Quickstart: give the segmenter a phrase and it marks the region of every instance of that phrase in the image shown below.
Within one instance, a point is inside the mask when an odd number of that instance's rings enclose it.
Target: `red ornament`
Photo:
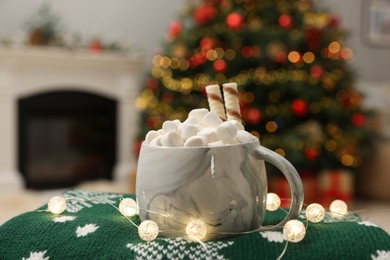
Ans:
[[[301,117],[305,116],[308,112],[308,106],[307,102],[301,99],[297,99],[292,102],[292,110],[295,116],[300,117]]]
[[[218,59],[214,61],[213,66],[215,71],[220,73],[224,73],[225,72],[227,68],[227,64],[225,60],[221,59]]]
[[[158,87],[158,80],[155,78],[152,77],[148,79],[146,83],[146,87],[149,89],[154,90]]]
[[[322,67],[319,65],[315,65],[311,67],[310,71],[310,75],[315,78],[319,78],[323,75],[324,71]]]
[[[178,21],[175,21],[171,22],[171,23],[169,27],[169,36],[173,37],[174,38],[175,38],[181,33],[183,28],[181,23]]]
[[[206,55],[204,51],[200,51],[202,52],[197,53],[193,56],[190,59],[190,67],[193,68],[197,67],[198,65],[202,64],[207,61],[207,59]]]
[[[320,152],[318,148],[316,147],[307,147],[305,150],[305,154],[306,158],[310,160],[314,160],[318,158]]]
[[[162,97],[162,99],[163,103],[168,104],[172,103],[173,99],[173,97],[172,93],[166,92],[165,92]]]
[[[287,15],[288,14],[284,14],[280,16],[278,20],[280,26],[284,28],[289,28],[292,24],[292,20],[291,16]]]
[[[229,14],[226,19],[226,23],[230,29],[235,30],[240,30],[244,25],[244,21],[243,17],[239,14],[234,12],[234,13]]]
[[[104,49],[100,41],[98,40],[94,40],[90,43],[89,48],[89,50],[94,53],[101,53],[103,50]]]
[[[285,63],[287,59],[287,55],[286,53],[281,51],[282,52],[278,52],[276,55],[276,61],[280,63]]]
[[[250,108],[247,113],[247,117],[249,122],[252,124],[258,124],[261,120],[262,116],[260,110],[259,110],[256,108]]]
[[[364,125],[365,125],[366,119],[365,115],[361,113],[355,113],[352,117],[352,121],[353,125],[358,126],[356,127],[360,127]]]
[[[321,32],[319,29],[315,28],[310,28],[305,31],[305,38],[307,45],[309,51],[315,52],[319,50],[320,49],[321,39]]]
[[[214,46],[214,42],[215,44],[214,40],[208,37],[205,37],[201,39],[199,44],[203,51],[204,50],[208,50],[213,48]]]
[[[252,56],[253,56],[254,52],[254,48],[250,46],[244,46],[241,50],[242,55],[243,57],[248,58]]]
[[[329,20],[328,24],[331,26],[337,27],[338,25],[339,27],[340,22],[340,18],[337,16],[334,15],[330,17]]]
[[[194,19],[198,25],[203,25],[212,20],[216,17],[217,13],[217,11],[213,5],[211,4],[205,4],[201,6],[200,6],[196,9],[195,10],[193,16]]]

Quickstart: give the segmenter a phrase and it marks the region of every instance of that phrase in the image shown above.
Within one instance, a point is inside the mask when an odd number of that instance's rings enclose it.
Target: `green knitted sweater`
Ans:
[[[204,245],[194,242],[190,242],[182,238],[158,238],[151,242],[145,242],[138,237],[137,230],[113,205],[118,206],[120,198],[135,196],[129,195],[72,190],[65,193],[64,197],[79,198],[74,200],[68,200],[68,206],[66,211],[60,215],[54,215],[46,211],[47,205],[14,218],[0,226],[0,259],[32,259],[36,260],[45,259],[275,259],[281,254],[286,243],[283,239],[281,232],[257,232],[245,235],[240,235],[226,239],[205,242]],[[355,214],[350,214],[347,218],[340,220],[327,215],[323,222],[315,224],[310,222],[307,229],[306,237],[299,243],[289,243],[283,259],[390,259],[390,236],[383,230],[372,223],[362,220]],[[280,210],[272,213],[267,212],[265,225],[279,222],[286,215],[284,211]],[[133,221],[139,224],[139,217],[132,217]]]

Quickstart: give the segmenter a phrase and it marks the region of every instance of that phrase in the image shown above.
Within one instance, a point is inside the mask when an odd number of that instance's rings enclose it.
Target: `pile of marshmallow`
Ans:
[[[206,87],[206,91],[211,111],[205,108],[195,109],[190,112],[187,119],[182,123],[178,120],[166,121],[162,124],[162,129],[149,131],[145,138],[145,143],[153,146],[174,147],[192,147],[215,146],[220,146],[233,144],[246,143],[256,140],[257,138],[245,130],[241,122],[238,98],[237,85],[234,83],[223,84],[226,109],[226,116],[220,89],[218,85],[211,85]]]

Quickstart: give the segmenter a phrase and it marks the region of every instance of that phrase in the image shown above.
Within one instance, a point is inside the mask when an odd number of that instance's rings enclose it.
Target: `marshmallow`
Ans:
[[[184,124],[184,123],[180,125],[179,131],[183,139],[186,140],[192,136],[195,136],[199,130],[199,129],[196,125],[188,124]]]
[[[192,117],[196,119],[199,123],[205,115],[209,112],[209,110],[205,108],[200,108],[198,109],[193,109],[193,110],[189,112],[188,117],[188,118]]]
[[[206,143],[211,143],[219,140],[215,129],[211,127],[207,127],[202,129],[196,134],[199,136],[205,137]]]
[[[201,122],[203,125],[212,127],[216,128],[221,124],[224,122],[213,112],[209,112],[202,118]]]
[[[162,126],[162,130],[166,133],[170,132],[171,131],[177,131],[178,129],[178,128],[177,124],[173,121],[168,120],[164,122]],[[179,122],[180,124],[180,121]]]
[[[159,135],[160,136],[164,135],[165,133],[162,129],[158,129],[160,130],[157,130],[157,132]]]
[[[225,141],[223,141],[225,145],[232,145],[240,143],[235,139],[237,138],[235,138]]]
[[[176,131],[171,131],[165,134],[166,135],[161,136],[161,144],[162,146],[171,147],[179,147],[183,146],[183,140],[179,133]]]
[[[206,145],[205,138],[204,138],[200,136],[193,136],[189,138],[188,138],[184,144],[184,147],[199,147],[204,146]]]
[[[229,122],[233,124],[237,129],[238,130],[245,130],[244,127],[239,121],[235,120],[229,120]]]
[[[217,127],[216,131],[219,138],[219,139],[223,141],[227,141],[232,139],[236,136],[237,132],[237,128],[230,122],[229,121],[225,121]]]
[[[208,146],[223,146],[224,144],[224,142],[220,140],[219,141],[208,143]]]
[[[182,124],[181,123],[179,119],[174,119],[176,120],[171,121],[176,124],[177,128],[180,128],[178,127]]]
[[[188,117],[183,123],[184,124],[196,125],[200,123],[201,119],[199,120],[196,119],[196,117],[192,116]]]
[[[247,143],[253,141],[254,141],[254,136],[248,132],[244,130],[240,130],[237,132],[236,139],[239,143]]]
[[[150,144],[151,141],[159,136],[158,132],[154,130],[149,131],[146,135],[145,140],[145,142],[148,144]]]
[[[151,139],[150,145],[155,146],[159,146],[163,145],[161,143],[161,136],[157,136],[157,137],[152,140]]]

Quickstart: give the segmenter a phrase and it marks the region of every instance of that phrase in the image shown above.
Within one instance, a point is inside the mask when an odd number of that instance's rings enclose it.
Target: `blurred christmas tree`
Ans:
[[[143,139],[148,130],[160,128],[163,121],[170,119],[185,119],[188,112],[194,108],[208,106],[204,90],[205,85],[218,83],[237,82],[239,86],[241,110],[246,130],[260,137],[261,144],[285,156],[299,171],[348,168],[353,169],[360,164],[362,147],[369,142],[371,134],[367,114],[362,108],[362,97],[354,88],[354,76],[348,62],[353,56],[351,49],[344,47],[345,32],[340,28],[338,19],[333,15],[317,10],[310,0],[213,0],[195,1],[188,1],[186,9],[177,20],[171,23],[163,53],[154,56],[152,69],[136,105],[142,112],[142,121],[139,140]]]

